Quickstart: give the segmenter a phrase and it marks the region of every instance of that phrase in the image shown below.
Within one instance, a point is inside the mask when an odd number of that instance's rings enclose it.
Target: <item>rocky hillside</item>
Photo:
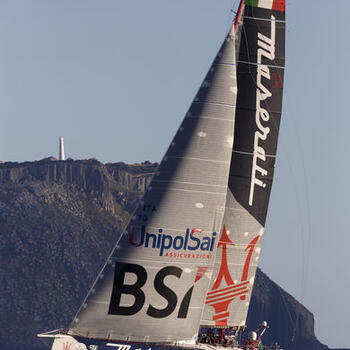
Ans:
[[[39,350],[45,348],[35,336],[37,332],[55,329],[68,325],[127,220],[136,203],[149,183],[158,165],[147,162],[140,164],[129,165],[122,163],[102,164],[95,160],[79,161],[70,160],[66,161],[44,160],[39,162],[13,163],[0,164],[0,342],[2,350]],[[286,349],[315,350],[326,348],[315,338],[313,315],[292,297],[280,288],[259,270],[254,289],[250,312],[248,316],[248,328],[253,328],[264,319],[269,320],[271,328],[265,337],[265,345],[277,341]]]
[[[249,312],[247,320],[248,328],[252,328],[263,320],[268,320],[271,329],[264,336],[264,344],[273,344],[277,341],[284,349],[307,350],[318,350],[326,347],[318,341],[314,333],[314,318],[312,313],[270,279],[259,269],[255,281]]]

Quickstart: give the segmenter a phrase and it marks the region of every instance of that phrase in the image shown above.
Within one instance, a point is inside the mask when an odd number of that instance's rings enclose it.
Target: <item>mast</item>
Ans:
[[[234,138],[228,186],[221,238],[222,244],[218,246],[215,259],[215,265],[206,300],[206,304],[200,324],[218,327],[244,326],[246,319],[257,266],[260,254],[273,176],[282,106],[282,99],[285,57],[285,0],[242,0],[236,19],[236,41],[238,49],[237,72],[237,86],[238,90]],[[224,272],[225,278],[220,279]]]

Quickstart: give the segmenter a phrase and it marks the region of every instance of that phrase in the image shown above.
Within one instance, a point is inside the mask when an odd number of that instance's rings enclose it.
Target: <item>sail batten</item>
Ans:
[[[225,103],[216,102],[210,101],[195,101],[194,104],[200,104],[204,105],[206,104],[211,105],[224,106],[234,108],[236,107],[236,105]]]

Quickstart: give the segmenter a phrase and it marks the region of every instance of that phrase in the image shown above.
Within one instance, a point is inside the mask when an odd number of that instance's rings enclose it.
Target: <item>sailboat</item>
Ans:
[[[194,99],[146,192],[68,329],[39,334],[39,337],[53,338],[52,350],[102,350],[116,348],[120,350],[140,350],[185,348],[190,349],[221,347],[228,331],[233,340],[225,346],[238,347],[237,334],[244,329],[264,232],[264,228],[273,177],[281,112],[285,56],[285,0],[241,0],[231,27]],[[210,341],[204,330],[212,334],[219,329],[222,336]]]

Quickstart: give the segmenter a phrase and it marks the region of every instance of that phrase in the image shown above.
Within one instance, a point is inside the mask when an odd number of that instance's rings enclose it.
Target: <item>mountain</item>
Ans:
[[[14,163],[9,162],[0,164],[0,302],[0,342],[2,350],[40,350],[45,348],[35,334],[67,326],[73,317],[127,221],[131,213],[147,187],[158,165],[147,162],[140,164],[109,163],[103,164],[94,159],[75,161],[57,161],[53,157],[36,162]],[[297,301],[266,276],[262,271],[258,270],[248,317],[248,329],[254,329],[263,320],[268,320],[271,328],[264,337],[264,344],[280,343],[284,349],[313,350],[327,349],[314,335],[314,316]]]

